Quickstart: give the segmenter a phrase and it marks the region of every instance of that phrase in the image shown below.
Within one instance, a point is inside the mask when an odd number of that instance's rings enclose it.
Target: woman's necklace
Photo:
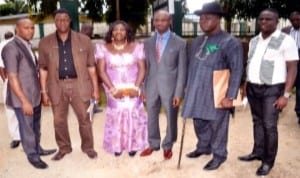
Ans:
[[[112,43],[112,44],[114,48],[114,49],[119,50],[123,50],[125,47],[127,43],[126,41],[124,44],[116,45],[118,44]]]

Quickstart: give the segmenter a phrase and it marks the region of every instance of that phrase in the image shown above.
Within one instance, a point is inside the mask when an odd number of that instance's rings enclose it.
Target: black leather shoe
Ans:
[[[246,162],[257,160],[261,160],[261,157],[255,154],[251,153],[251,154],[243,156],[238,157],[239,160],[244,161],[248,161]]]
[[[29,161],[35,168],[42,169],[46,169],[48,166],[46,163],[41,160],[37,161]]]
[[[268,175],[270,171],[272,168],[272,166],[268,164],[264,163],[262,163],[262,165],[257,169],[256,174],[256,175],[261,176]]]
[[[136,153],[136,151],[131,151],[128,153],[130,157],[134,157]]]
[[[205,165],[203,169],[206,170],[214,170],[218,168],[225,160],[221,160],[213,159],[211,160]]]
[[[196,150],[194,151],[193,151],[185,155],[189,158],[196,158],[202,155],[208,155],[211,153],[209,152],[200,152]]]
[[[56,152],[58,150],[54,149],[50,149],[48,150],[44,150],[40,151],[40,156],[45,156],[50,155]]]
[[[13,140],[10,144],[10,148],[12,148],[13,149],[18,147],[20,143],[20,140]]]
[[[121,152],[116,152],[113,154],[117,157],[121,155],[123,153]]]

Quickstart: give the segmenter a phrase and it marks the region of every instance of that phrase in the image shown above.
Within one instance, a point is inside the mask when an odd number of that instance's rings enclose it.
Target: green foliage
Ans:
[[[0,15],[2,16],[18,14],[24,13],[28,13],[29,8],[28,7],[28,6],[24,1],[20,0],[6,0],[5,2],[7,3],[0,5]]]
[[[92,19],[94,23],[94,21],[99,22],[103,20],[103,16],[104,16],[103,12],[103,8],[104,0],[82,0],[81,4],[82,4],[83,7],[81,11],[84,13],[86,13],[88,17]]]
[[[287,18],[291,12],[296,10],[300,11],[300,5],[299,0],[235,0],[235,6],[232,8],[236,9],[236,14],[238,18],[242,18],[246,19],[255,18],[258,16],[261,11],[267,8],[273,8],[278,10],[280,17]],[[227,0],[222,0],[225,1],[229,1]]]
[[[148,14],[149,3],[148,0],[120,0],[120,19],[126,21],[134,30],[135,32],[140,26],[141,25],[145,25],[147,21],[146,18]],[[110,23],[116,20],[116,0],[106,0],[107,8],[106,16],[106,20],[109,24]]]

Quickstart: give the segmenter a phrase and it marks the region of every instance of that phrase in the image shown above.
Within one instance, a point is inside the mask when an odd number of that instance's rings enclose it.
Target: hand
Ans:
[[[123,92],[121,90],[117,89],[112,93],[112,95],[113,97],[119,99],[123,98]]]
[[[286,107],[288,103],[288,98],[286,98],[282,96],[281,96],[274,102],[273,106],[278,110],[282,110],[285,106]]]
[[[144,92],[141,92],[140,96],[143,102],[146,102],[146,96]]]
[[[229,109],[233,107],[233,100],[229,98],[224,98],[224,100],[223,98],[221,102],[222,108]]]
[[[50,98],[47,93],[42,93],[42,102],[43,106],[50,106],[51,104]]]
[[[26,101],[22,102],[22,109],[24,114],[30,116],[34,115],[33,114],[33,107],[30,102],[29,103],[26,99]]]
[[[94,100],[99,101],[100,97],[99,90],[94,90],[92,94],[92,96]]]
[[[127,97],[128,95],[130,98],[134,98],[139,96],[139,92],[137,90],[133,89],[129,89]]]
[[[181,99],[181,98],[174,97],[172,103],[173,107],[179,107],[179,105],[180,105],[182,100]]]

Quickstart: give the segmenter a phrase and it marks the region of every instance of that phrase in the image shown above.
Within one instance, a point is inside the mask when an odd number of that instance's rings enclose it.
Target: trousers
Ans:
[[[60,86],[62,90],[62,97],[60,101],[57,105],[52,105],[53,114],[54,116],[54,120],[55,138],[60,152],[64,153],[68,153],[72,151],[71,142],[68,127],[68,122],[67,118],[69,109],[69,105],[71,105],[74,111],[78,121],[79,125],[79,131],[81,139],[81,148],[83,152],[94,151],[92,127],[87,110],[90,103],[89,101],[84,102],[80,96],[77,81],[77,79],[66,79],[64,80],[60,80]]]
[[[270,85],[261,85],[253,84],[248,82],[246,90],[249,103],[251,111],[253,123],[254,135],[254,145],[252,153],[258,155],[262,158],[262,162],[272,165],[274,164],[278,148],[278,131],[277,127],[279,114],[280,111],[275,108],[274,103],[284,92],[284,84]]]

